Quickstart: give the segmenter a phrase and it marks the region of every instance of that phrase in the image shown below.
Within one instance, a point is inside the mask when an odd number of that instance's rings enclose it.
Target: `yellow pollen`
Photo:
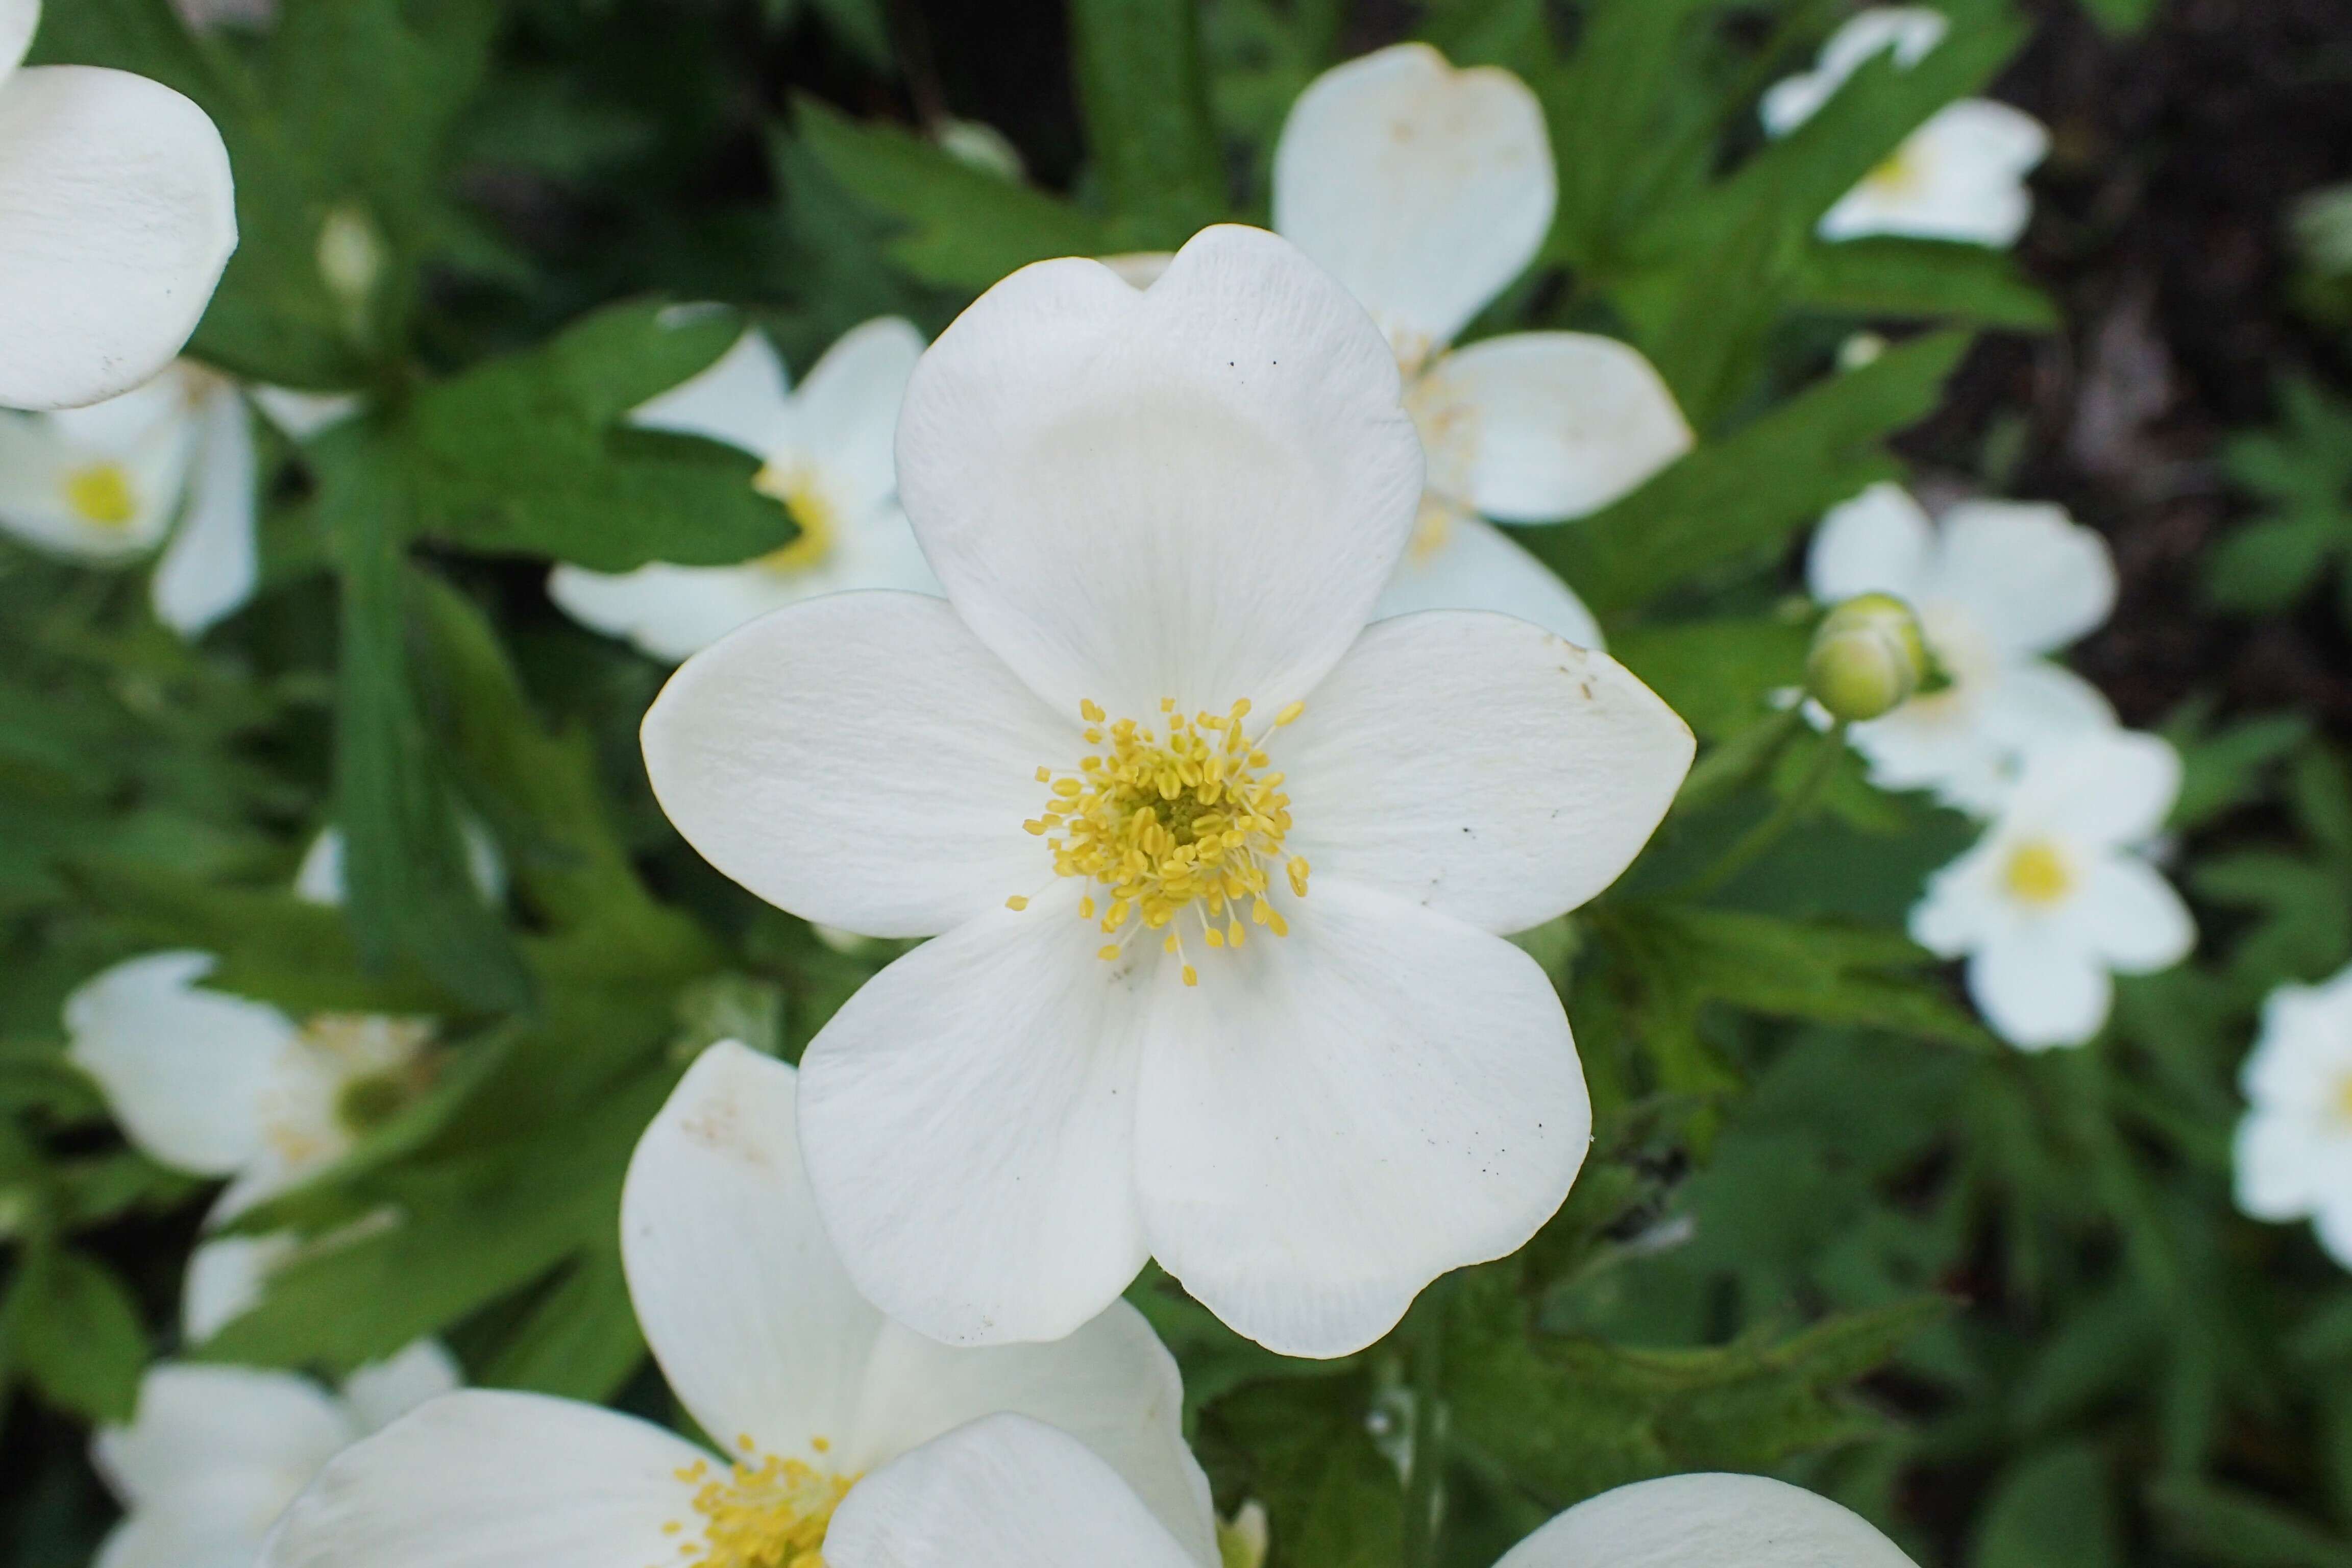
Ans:
[[[75,468],[64,479],[63,487],[68,504],[78,518],[91,525],[107,528],[124,528],[135,520],[138,510],[137,499],[129,472],[121,465],[108,460]]]
[[[2336,1118],[2340,1123],[2352,1124],[2352,1075],[2347,1075],[2339,1080],[2336,1086],[2333,1107]]]
[[[1005,901],[1006,908],[1016,912],[1025,910],[1029,900],[1024,897],[1015,895],[1008,898]]]
[[[736,1442],[748,1458],[717,1468],[705,1460],[673,1472],[679,1481],[698,1485],[690,1504],[699,1519],[700,1540],[683,1542],[678,1554],[706,1568],[824,1568],[822,1549],[831,1518],[856,1479],[823,1471],[798,1458],[757,1458],[757,1445],[746,1436]],[[682,1534],[692,1521],[672,1520],[661,1526],[665,1535]],[[831,1445],[820,1437],[811,1444],[817,1453],[827,1453]]]
[[[1433,496],[1424,495],[1407,548],[1410,558],[1416,563],[1426,563],[1447,543],[1453,533],[1456,516],[1454,508]]]
[[[793,574],[818,566],[830,555],[838,541],[838,520],[835,507],[820,489],[814,469],[803,464],[770,463],[761,468],[753,480],[754,490],[783,503],[800,531],[791,542],[759,558],[760,564],[780,574]]]
[[[2031,840],[2018,846],[2011,854],[2002,875],[2006,889],[2015,898],[2027,904],[2046,906],[2063,900],[2072,889],[2074,878],[2058,848],[2044,840]]]
[[[1923,173],[1907,142],[1874,168],[1862,183],[1882,197],[1899,197],[1915,193],[1923,184]]]

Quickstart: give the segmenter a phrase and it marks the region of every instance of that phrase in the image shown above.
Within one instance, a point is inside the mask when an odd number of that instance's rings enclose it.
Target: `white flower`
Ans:
[[[622,1244],[631,1294],[646,1339],[686,1411],[727,1451],[721,1459],[652,1424],[593,1405],[530,1394],[471,1391],[434,1403],[336,1459],[278,1528],[264,1559],[273,1568],[391,1568],[417,1563],[565,1564],[572,1568],[642,1568],[689,1559],[699,1568],[808,1568],[832,1558],[827,1521],[887,1475],[897,1457],[979,1416],[1008,1410],[1055,1424],[1116,1475],[1185,1568],[1214,1568],[1213,1521],[1206,1482],[1181,1441],[1179,1372],[1137,1311],[1120,1301],[1058,1344],[975,1350],[947,1349],[888,1321],[858,1294],[834,1258],[800,1170],[793,1069],[727,1042],[703,1054],[649,1129],[630,1165],[623,1201]]]
[[[762,333],[752,329],[709,370],[638,409],[631,421],[642,426],[701,436],[743,448],[764,460],[754,487],[785,504],[802,532],[771,555],[727,567],[689,567],[656,563],[620,574],[601,574],[566,563],[552,569],[548,590],[560,607],[588,626],[629,639],[653,658],[679,660],[768,611],[821,595],[864,587],[940,592],[898,505],[891,443],[908,376],[924,347],[919,332],[903,320],[882,317],[854,329],[825,353],[799,390],[788,393],[785,368]]]
[[[1946,105],[1911,134],[1891,156],[1826,213],[1817,227],[1822,238],[1835,241],[1873,235],[1891,235],[2006,247],[2014,243],[2031,218],[2032,198],[2024,178],[2048,154],[2049,134],[2035,119],[2005,104],[1985,100],[1964,100]],[[1913,67],[1941,41],[1949,26],[1943,14],[1925,7],[1878,7],[1854,15],[1824,46],[1812,71],[1777,82],[1761,100],[1760,116],[1770,135],[1786,135],[1812,117],[1853,74],[1875,56],[1891,50],[1902,68]]]
[[[353,1373],[335,1394],[294,1373],[219,1364],[160,1363],[145,1372],[131,1423],[100,1429],[91,1443],[93,1464],[127,1511],[97,1552],[92,1568],[253,1568],[270,1526],[331,1458],[421,1404],[461,1386],[462,1374],[445,1349],[429,1339]]]
[[[0,408],[51,408],[93,403],[128,390],[161,371],[192,333],[236,243],[233,187],[226,153],[213,123],[192,101],[158,83],[124,72],[82,67],[21,67],[41,16],[39,0],[0,0]]]
[[[1807,566],[1810,591],[1824,605],[1872,592],[1891,594],[1911,605],[1951,685],[1848,731],[1879,786],[1890,789],[1932,788],[1946,803],[1982,815],[1996,806],[2025,748],[2115,724],[2113,710],[2095,687],[2046,658],[2103,624],[2116,601],[2116,575],[2105,542],[2054,506],[1973,500],[1952,507],[1938,527],[1901,487],[1880,483],[1827,514],[1813,540]]]
[[[2241,1070],[2241,1086],[2251,1107],[2236,1131],[2235,1153],[2237,1206],[2252,1217],[2276,1222],[2311,1217],[2321,1245],[2337,1262],[2352,1268],[2352,967],[2320,985],[2281,985],[2265,1000],[2259,1039]]]
[[[1966,956],[1969,994],[1991,1026],[2011,1043],[2028,1050],[2084,1043],[2103,1026],[2111,1005],[2111,973],[2148,973],[2179,963],[2195,944],[2194,922],[2177,893],[2146,857],[2144,847],[2160,829],[2179,795],[2181,764],[2172,747],[2157,736],[2121,731],[2094,731],[2029,752],[2021,776],[1998,817],[1977,846],[1933,877],[1908,922],[1915,941],[1946,959]]]
[[[825,1549],[826,1568],[1182,1568],[1187,1560],[1113,1472],[1062,1434],[1016,1415],[978,1420],[915,1451],[858,1489],[837,1512]],[[1505,1554],[1496,1568],[1911,1568],[1911,1561],[1873,1526],[1835,1503],[1786,1483],[1743,1474],[1695,1474],[1635,1483],[1594,1497],[1555,1517]]]
[[[765,617],[685,664],[646,716],[644,750],[657,798],[691,844],[751,891],[808,920],[883,937],[940,936],[887,967],[838,1013],[807,1051],[803,1137],[816,1193],[853,1279],[894,1318],[954,1343],[1052,1339],[1099,1311],[1154,1255],[1230,1324],[1283,1352],[1331,1356],[1376,1339],[1436,1273],[1515,1251],[1559,1204],[1585,1153],[1590,1108],[1565,1017],[1548,975],[1499,935],[1546,921],[1606,888],[1654,831],[1693,754],[1688,729],[1615,662],[1500,614],[1444,611],[1365,625],[1412,531],[1422,458],[1387,345],[1354,300],[1288,244],[1261,231],[1223,226],[1199,234],[1144,292],[1092,260],[1041,262],[996,285],[930,348],[910,381],[898,446],[901,494],[950,601],[887,592],[835,595]]]

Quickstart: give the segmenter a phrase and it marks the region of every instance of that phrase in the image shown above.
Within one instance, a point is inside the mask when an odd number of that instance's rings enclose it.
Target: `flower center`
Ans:
[[[1923,184],[1924,176],[1918,160],[1906,142],[1865,175],[1863,184],[1882,198],[1897,198],[1916,194]]]
[[[682,1482],[700,1482],[690,1503],[700,1522],[701,1539],[682,1541],[678,1554],[703,1568],[824,1568],[821,1551],[833,1513],[856,1479],[819,1469],[803,1461],[768,1455],[753,1463],[758,1446],[746,1435],[736,1439],[745,1457],[718,1471],[705,1459],[674,1472]],[[672,1520],[663,1524],[664,1534],[683,1535],[690,1521]],[[829,1447],[821,1437],[814,1444],[821,1454]]]
[[[2045,840],[2030,840],[2012,849],[2002,876],[2008,891],[2021,902],[2035,906],[2047,906],[2062,900],[2073,888],[2074,877],[2057,847]]]
[[[838,540],[837,510],[822,490],[814,469],[804,462],[770,462],[754,477],[753,489],[782,503],[800,531],[789,543],[759,558],[758,563],[780,574],[789,575],[814,568],[831,554]]]
[[[2337,1080],[2329,1108],[2333,1114],[2333,1119],[2339,1128],[2352,1127],[2352,1074],[2347,1074]]]
[[[93,526],[120,529],[130,524],[138,514],[137,499],[129,473],[121,464],[102,460],[72,469],[64,479],[63,488],[68,505],[78,518]]]
[[[1044,814],[1023,824],[1030,834],[1048,837],[1057,876],[1084,878],[1100,886],[1101,912],[1095,894],[1081,898],[1078,913],[1118,939],[1099,948],[1100,958],[1116,960],[1134,930],[1161,932],[1164,951],[1185,954],[1179,917],[1190,911],[1207,948],[1238,948],[1245,943],[1244,904],[1251,922],[1285,936],[1287,924],[1267,899],[1270,866],[1282,862],[1294,894],[1306,896],[1309,868],[1304,858],[1283,855],[1284,839],[1292,824],[1282,773],[1270,771],[1264,742],[1273,731],[1295,721],[1305,704],[1293,701],[1254,738],[1244,730],[1249,700],[1236,701],[1228,714],[1181,714],[1171,698],[1160,702],[1166,738],[1128,718],[1107,723],[1106,711],[1089,700],[1080,704],[1087,742],[1103,749],[1060,775],[1041,765],[1035,777],[1052,789]],[[1184,984],[1197,984],[1197,972],[1188,960],[1181,969]],[[1028,900],[1014,896],[1007,907],[1023,910]]]

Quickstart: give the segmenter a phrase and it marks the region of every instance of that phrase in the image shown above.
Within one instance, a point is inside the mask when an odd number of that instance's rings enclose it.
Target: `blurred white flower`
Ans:
[[[1982,816],[1998,805],[2024,749],[2115,724],[2113,710],[2095,687],[2046,658],[2105,623],[2116,599],[2116,575],[2105,541],[2053,505],[1969,500],[1951,508],[1937,526],[1901,487],[1881,483],[1828,513],[1813,538],[1806,571],[1814,599],[1828,606],[1868,592],[1889,594],[1911,605],[1950,685],[1848,731],[1877,785],[1889,789],[1931,788],[1948,804]]]
[[[1650,837],[1690,763],[1690,731],[1622,667],[1507,616],[1439,610],[1365,626],[1413,526],[1423,465],[1387,345],[1354,300],[1294,247],[1262,230],[1206,229],[1141,293],[1091,260],[1041,262],[996,285],[934,343],[911,379],[898,442],[901,494],[950,602],[901,593],[835,595],[762,619],[687,663],[643,726],[648,776],[673,823],[710,862],[766,900],[812,921],[882,937],[940,935],[884,969],[831,1020],[804,1058],[803,1137],[814,1188],[853,1279],[894,1318],[953,1343],[1053,1339],[1103,1309],[1154,1255],[1229,1324],[1290,1353],[1344,1354],[1384,1333],[1430,1278],[1517,1248],[1559,1205],[1586,1152],[1589,1108],[1567,1021],[1549,976],[1497,933],[1539,925],[1606,888]]]
[[[92,1440],[92,1463],[126,1510],[94,1558],[93,1568],[254,1568],[272,1523],[332,1456],[416,1406],[462,1385],[461,1371],[437,1341],[417,1342],[389,1359],[357,1369],[334,1394],[294,1373],[221,1364],[156,1363],[142,1379],[135,1414],[128,1425],[100,1428]]]
[[[974,1422],[926,1445],[864,1485],[840,1508],[825,1547],[827,1568],[1180,1568],[1189,1560],[1110,1469],[1061,1433],[1017,1415],[996,1415]],[[1504,1555],[1496,1568],[1913,1568],[1910,1559],[1865,1521],[1812,1492],[1762,1477],[1699,1473],[1636,1483],[1601,1494],[1557,1516]]]
[[[2352,967],[2320,985],[2281,985],[2265,1001],[2258,1041],[2241,1069],[2241,1088],[2250,1105],[2235,1138],[2236,1198],[2241,1211],[2268,1222],[2311,1218],[2321,1245],[2338,1263],[2352,1268]]]
[[[789,391],[785,368],[763,334],[751,329],[710,369],[636,410],[632,424],[698,436],[741,447],[764,460],[754,487],[785,505],[801,531],[790,543],[767,556],[730,566],[691,567],[656,563],[616,575],[564,563],[553,568],[548,588],[556,604],[585,626],[627,638],[654,658],[680,660],[762,614],[814,596],[852,589],[895,588],[935,595],[940,591],[897,502],[892,442],[907,378],[923,349],[920,334],[902,319],[882,317],[854,329],[824,353],[798,391]]]
[[[77,66],[21,67],[40,19],[40,0],[0,0],[0,408],[53,408],[94,403],[127,391],[163,370],[192,333],[237,242],[233,185],[226,153],[215,127],[197,106],[168,87],[125,72]]]
[[[330,826],[317,834],[299,864],[293,892],[306,902],[340,907],[345,900],[344,841],[340,828]],[[505,900],[507,868],[495,841],[477,818],[461,814],[459,826],[469,879],[484,901],[496,905]]]
[[[646,1134],[629,1167],[622,1205],[622,1247],[631,1296],[647,1342],[687,1413],[726,1450],[722,1459],[655,1425],[593,1405],[520,1393],[467,1392],[435,1402],[335,1459],[275,1531],[264,1560],[273,1568],[391,1568],[430,1561],[638,1567],[691,1560],[701,1568],[803,1568],[835,1560],[827,1525],[867,1487],[884,1483],[898,1457],[974,1418],[1006,1410],[1056,1425],[1087,1462],[1103,1466],[1183,1568],[1215,1568],[1213,1519],[1206,1481],[1181,1440],[1181,1385],[1176,1364],[1133,1307],[1118,1301],[1056,1344],[975,1350],[947,1349],[891,1322],[859,1295],[835,1259],[803,1178],[794,1129],[794,1070],[729,1042],[698,1058]]]
[[[2035,119],[2008,105],[1986,100],[1964,100],[1946,105],[1911,134],[1891,156],[1825,214],[1817,231],[1832,242],[1873,235],[1889,235],[2006,247],[2014,243],[2031,219],[2032,197],[2024,178],[2048,154],[2048,132]],[[1856,70],[1888,50],[1906,69],[1926,57],[1949,30],[1944,15],[1926,7],[1876,7],[1856,14],[1824,45],[1812,71],[1783,79],[1764,94],[1759,113],[1769,133],[1783,136],[1811,119]]]
[[[1975,847],[1935,875],[1910,917],[1910,934],[1923,946],[1945,958],[1966,957],[1969,995],[1992,1028],[2013,1045],[2031,1050],[2084,1043],[2103,1027],[2112,1002],[2111,973],[2145,973],[2169,967],[2189,953],[2197,932],[2180,897],[2145,855],[2179,796],[2181,763],[2170,745],[2157,736],[2130,731],[2096,730],[2032,751],[1999,816]]]

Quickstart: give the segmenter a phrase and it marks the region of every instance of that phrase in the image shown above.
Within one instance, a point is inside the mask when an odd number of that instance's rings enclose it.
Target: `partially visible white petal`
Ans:
[[[2104,693],[2073,670],[2041,658],[2025,658],[2000,665],[1974,695],[1976,726],[1988,742],[2008,752],[2020,754],[2116,727],[2116,715]]]
[[[629,415],[629,423],[643,427],[701,437],[736,447],[763,459],[777,447],[788,426],[787,375],[782,361],[762,331],[751,327],[718,361],[688,381],[640,405]]]
[[[2322,1247],[2340,1267],[2352,1270],[2352,1200],[2347,1200],[2341,1181],[2352,1172],[2341,1163],[2331,1173],[2336,1182],[2322,1194],[2313,1212],[2314,1234]]]
[[[1899,67],[1906,68],[1917,63],[1942,40],[1948,29],[1948,20],[1940,12],[1925,6],[1877,6],[1855,14],[1823,45],[1814,70],[1778,81],[1765,95],[1759,108],[1761,121],[1773,136],[1785,134],[1811,116],[1869,58],[1891,49]]]
[[[244,1517],[262,1510],[264,1500],[242,1500],[231,1510],[237,1516],[234,1522],[225,1524],[207,1520],[189,1520],[183,1509],[169,1507],[134,1513],[117,1523],[108,1533],[91,1562],[91,1568],[252,1568],[267,1522],[257,1530],[245,1528]],[[207,1498],[218,1497],[208,1489]]]
[[[1535,258],[1550,226],[1556,195],[1553,162],[1541,106],[1524,81],[1497,67],[1457,70],[1427,44],[1404,44],[1376,51],[1324,72],[1298,97],[1284,126],[1274,163],[1274,226],[1331,272],[1369,309],[1409,363],[1450,340]]]
[[[520,1564],[563,1564],[567,1568],[641,1568],[679,1561],[680,1535],[663,1533],[666,1521],[691,1524],[694,1484],[677,1474],[705,1458],[698,1448],[647,1423],[595,1406],[518,1392],[462,1391],[434,1401],[337,1456],[274,1529],[260,1561],[265,1568],[512,1568]]]
[[[0,527],[41,548],[92,561],[121,561],[143,555],[163,539],[181,508],[195,437],[173,382],[166,380],[88,408],[38,416],[0,414]],[[72,491],[76,480],[103,468],[125,487],[131,511],[120,521],[92,520],[75,505]]]
[[[1267,742],[1276,765],[1287,773],[1295,826],[1285,847],[1324,873],[1385,890],[1498,933],[1527,929],[1585,902],[1614,880],[1648,840],[1686,773],[1696,745],[1688,727],[1622,666],[1528,623],[1488,612],[1435,611],[1376,623],[1307,701],[1303,716]]]
[[[248,601],[258,581],[258,552],[256,531],[257,466],[254,438],[244,402],[234,387],[223,384],[206,395],[196,414],[196,441],[186,508],[156,569],[151,594],[157,616],[184,636],[194,637]]]
[[[1594,1497],[1559,1514],[1506,1554],[1496,1568],[1914,1568],[1911,1559],[1860,1516],[1811,1491],[1763,1477],[1727,1473],[1681,1475],[1624,1486]]]
[[[63,66],[19,69],[0,81],[0,407],[55,407],[92,403],[122,392],[160,372],[186,342],[237,241],[232,183],[226,150],[213,123],[192,101],[158,83],[121,71]]]
[[[866,1477],[846,1496],[832,1520],[824,1552],[831,1568],[1197,1568],[1192,1559],[1110,1468],[1067,1435],[1022,1415],[999,1415],[962,1426]]]
[[[38,26],[41,10],[39,0],[0,0],[0,86],[5,86],[8,77],[21,62]]]
[[[895,434],[907,384],[926,345],[920,332],[909,322],[896,316],[867,321],[843,336],[816,362],[792,399],[787,438],[795,451],[823,468],[837,506],[852,517],[863,517],[887,504],[896,495]],[[893,583],[866,583],[861,586],[898,586]]]
[[[1991,942],[1970,955],[1965,971],[1969,993],[1989,1025],[2008,1042],[2028,1050],[2084,1044],[2104,1026],[2112,1003],[2112,983],[2108,972],[2097,959],[2074,943],[2028,931]]]
[[[226,1324],[260,1303],[268,1275],[296,1254],[299,1241],[291,1231],[257,1236],[236,1235],[212,1237],[196,1247],[190,1257],[183,1285],[180,1331],[188,1344],[201,1344]]]
[[[67,999],[64,1015],[70,1039],[68,1058],[99,1082],[125,1133],[141,1150],[166,1165],[206,1175],[230,1174],[257,1156],[262,1143],[260,1104],[295,1029],[283,1014],[266,1005],[198,988],[216,961],[201,952],[171,952],[124,961],[86,982]]]
[[[1567,1019],[1549,975],[1518,947],[1385,893],[1319,876],[1307,900],[1288,902],[1289,935],[1255,931],[1243,949],[1202,953],[1200,984],[1164,993],[1148,1017],[1135,1130],[1138,1182],[1152,1255],[1233,1329],[1284,1354],[1328,1358],[1358,1351],[1391,1329],[1422,1288],[1445,1270],[1513,1253],[1558,1209],[1587,1153],[1591,1106]]]
[[[713,865],[764,899],[804,918],[872,936],[915,936],[937,933],[1051,879],[1051,853],[1023,827],[1047,797],[1034,769],[1071,767],[1083,746],[1075,705],[1062,722],[977,641],[947,604],[906,593],[836,594],[794,606],[747,626],[686,662],[665,688],[643,722],[647,774],[663,808],[681,833]]]
[[[914,950],[866,984],[819,1033],[805,1053],[800,1084],[802,1151],[822,1214],[852,1279],[887,1315],[948,1343],[985,1344],[1060,1339],[1107,1308],[1147,1258],[1132,1179],[1139,994],[1155,975],[1156,943],[1139,937],[1129,960],[1105,962],[1095,955],[1103,935],[1076,914],[1076,887],[1066,880],[1017,912],[1000,908]]]
[[[1265,232],[1223,225],[1197,234],[1150,289],[1139,292],[1097,262],[1042,261],[997,284],[942,334],[916,368],[898,437],[901,497],[926,554],[971,630],[1059,712],[1092,698],[1116,716],[1149,716],[1168,697],[1182,710],[1223,711],[1244,696],[1268,713],[1307,692],[1360,630],[1404,545],[1423,489],[1423,457],[1387,347],[1356,302],[1295,247]]]
[[[301,443],[355,416],[365,408],[365,398],[358,394],[320,394],[266,384],[248,387],[247,395],[268,421],[289,439]]]
[[[1958,503],[1943,515],[1935,565],[1935,595],[1964,605],[1995,647],[2006,653],[2044,654],[2063,647],[2103,625],[2115,605],[2118,584],[2111,552],[2101,534],[2073,521],[2064,509],[2054,504],[1975,500]]]
[[[1475,515],[1456,514],[1443,519],[1430,545],[1418,534],[1374,610],[1375,617],[1382,619],[1422,610],[1487,610],[1529,622],[1585,648],[1599,649],[1604,646],[1601,628],[1588,608],[1561,579],[1502,530]]]
[[[2000,846],[1988,841],[1933,874],[1908,916],[1908,931],[1915,942],[1947,960],[1961,956],[2009,927],[2009,917],[1998,889]]]
[[[307,1378],[288,1372],[236,1366],[166,1362],[152,1364],[142,1376],[133,1418],[128,1426],[102,1427],[93,1438],[92,1460],[115,1493],[133,1507],[226,1484],[238,1475],[278,1477],[288,1482],[277,1501],[280,1507],[331,1457],[357,1436],[331,1397]],[[254,1522],[257,1534],[270,1522],[267,1514]]]
[[[331,825],[319,832],[307,847],[298,868],[292,892],[305,902],[337,908],[344,901],[343,858],[345,843],[339,828]],[[496,841],[481,823],[468,815],[461,816],[459,826],[469,879],[486,901],[496,905],[505,899],[507,869]]]
[[[455,1391],[463,1385],[463,1372],[448,1350],[436,1338],[418,1339],[392,1356],[357,1367],[343,1382],[341,1394],[358,1432],[376,1432],[431,1399]]]
[[[1875,235],[1891,235],[2002,247],[2014,244],[2032,220],[2032,195],[2024,178],[2047,153],[2048,132],[2032,117],[2003,103],[1969,99],[1947,105],[1906,141],[1890,161],[1833,205],[1818,225],[1821,237],[1833,242]]]
[[[2098,730],[2038,749],[2028,755],[2005,818],[2021,831],[2046,834],[2086,845],[2109,847],[2137,844],[2151,838],[2162,826],[2178,799],[2183,771],[2179,752],[2158,735],[2119,730]]]
[[[2316,1120],[2306,1116],[2256,1110],[2242,1120],[2233,1137],[2234,1192],[2237,1207],[2251,1217],[2275,1223],[2308,1216],[2325,1198],[2324,1183],[2341,1156],[2333,1158]]]
[[[1881,481],[1827,513],[1813,536],[1807,561],[1808,587],[1817,602],[1829,605],[1863,593],[1885,592],[1915,603],[1927,584],[1928,565],[1937,544],[1934,526],[1920,505],[1900,486]]]
[[[2070,916],[2091,950],[2118,973],[2134,974],[2158,972],[2180,962],[2194,947],[2197,933],[2192,917],[2172,885],[2149,864],[2135,857],[2110,854],[2094,860],[2085,872]]]

